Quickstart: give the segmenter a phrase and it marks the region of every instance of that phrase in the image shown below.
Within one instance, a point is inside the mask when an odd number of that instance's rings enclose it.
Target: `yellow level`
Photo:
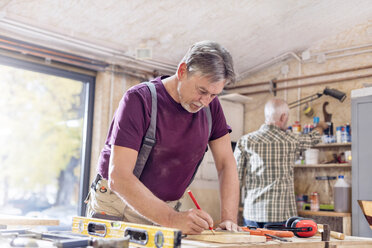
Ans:
[[[177,229],[155,226],[130,223],[126,222],[84,217],[73,217],[72,232],[95,237],[106,238],[123,238],[129,235],[129,242],[138,247],[174,248],[181,247],[181,242],[182,232]]]

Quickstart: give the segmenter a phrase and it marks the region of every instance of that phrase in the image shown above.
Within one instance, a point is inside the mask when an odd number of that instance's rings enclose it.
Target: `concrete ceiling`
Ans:
[[[160,0],[78,0],[0,0],[0,34],[70,52],[90,54],[96,58],[130,64],[135,55],[136,48],[152,48],[152,59],[145,62],[137,60],[138,65],[149,62],[153,68],[166,72],[173,71],[189,46],[196,41],[208,39],[220,42],[230,51],[234,59],[236,72],[240,75],[244,75],[256,66],[287,52],[301,52],[316,42],[360,24],[370,22],[372,26],[372,0],[228,0]]]

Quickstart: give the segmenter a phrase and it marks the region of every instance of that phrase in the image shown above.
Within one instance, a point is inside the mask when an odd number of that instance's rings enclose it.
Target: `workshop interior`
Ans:
[[[319,247],[372,247],[372,2],[368,0],[280,0],[182,1],[121,0],[89,1],[1,0],[0,8],[0,247],[253,247],[257,246],[280,247]],[[311,137],[325,123],[317,143],[295,153],[292,161],[272,185],[290,177],[291,199],[283,197],[281,201],[291,201],[297,213],[282,220],[282,224],[267,224],[262,227],[246,225],[247,214],[251,212],[249,196],[258,192],[245,186],[254,176],[248,177],[249,170],[260,178],[260,168],[268,167],[255,151],[245,163],[258,163],[239,176],[239,189],[236,204],[236,224],[240,230],[220,230],[218,225],[224,221],[221,196],[226,187],[214,159],[220,158],[210,141],[203,158],[174,210],[187,212],[191,209],[209,214],[214,225],[196,234],[188,234],[173,226],[139,223],[113,218],[103,211],[90,217],[87,203],[92,197],[92,190],[118,195],[118,199],[125,201],[112,185],[103,186],[97,173],[109,131],[120,125],[115,120],[128,92],[155,78],[179,74],[180,62],[192,44],[205,40],[217,42],[229,51],[233,60],[236,83],[227,84],[216,95],[230,130],[227,149],[235,158],[247,134],[255,134],[265,123],[265,104],[272,99],[281,99],[288,104],[287,126],[280,132],[291,137]],[[280,207],[258,197],[254,202],[261,200],[262,209],[272,204],[276,212]],[[176,118],[170,131],[161,134],[171,136],[178,126]],[[180,143],[193,139],[185,137],[174,141]],[[234,170],[238,171],[239,161],[234,160]],[[184,158],[193,156],[183,149]],[[141,115],[141,107],[132,114]],[[151,183],[156,185],[158,179],[154,176]],[[158,107],[158,117],[165,112]],[[209,123],[212,134],[216,127]],[[139,192],[137,198],[145,197]]]

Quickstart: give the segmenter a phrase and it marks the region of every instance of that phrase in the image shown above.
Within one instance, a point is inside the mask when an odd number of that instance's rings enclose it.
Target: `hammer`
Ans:
[[[334,238],[339,240],[343,240],[345,239],[345,235],[343,233],[332,231],[330,231],[330,236]],[[323,233],[325,229],[324,230],[324,226],[323,224],[319,224],[317,226],[318,228],[318,232],[319,234]]]

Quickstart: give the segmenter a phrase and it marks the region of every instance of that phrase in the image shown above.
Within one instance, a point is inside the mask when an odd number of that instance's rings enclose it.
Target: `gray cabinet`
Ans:
[[[352,93],[352,109],[351,107],[352,115],[352,235],[364,237],[372,237],[372,232],[358,204],[357,200],[372,200],[372,87],[363,89],[353,90]]]

